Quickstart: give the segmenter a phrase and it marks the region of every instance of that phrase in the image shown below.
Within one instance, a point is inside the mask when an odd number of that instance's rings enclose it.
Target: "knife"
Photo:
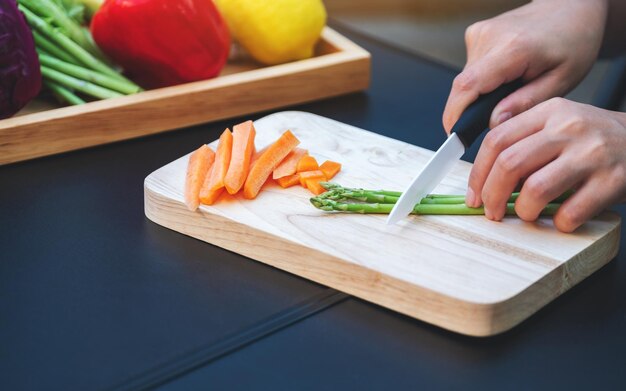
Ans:
[[[395,224],[410,214],[414,207],[418,203],[438,185],[471,145],[488,126],[491,114],[496,105],[504,98],[522,86],[522,81],[518,80],[502,85],[492,92],[482,95],[466,109],[454,126],[449,137],[432,157],[413,181],[403,193],[387,218],[387,225]]]

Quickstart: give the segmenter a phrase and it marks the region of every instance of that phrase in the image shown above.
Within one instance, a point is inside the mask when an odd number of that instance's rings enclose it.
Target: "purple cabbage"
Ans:
[[[34,40],[31,32],[22,13],[18,10],[16,0],[0,0],[0,119],[10,117],[23,107],[38,94],[41,88],[42,80],[38,56],[35,50]]]

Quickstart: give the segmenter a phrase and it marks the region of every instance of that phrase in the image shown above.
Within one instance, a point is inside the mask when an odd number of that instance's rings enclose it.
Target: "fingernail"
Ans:
[[[496,118],[495,125],[497,126],[508,120],[512,117],[512,114],[509,112],[502,112],[504,113],[500,113]]]
[[[490,220],[493,220],[494,217],[492,213],[488,210],[486,206],[484,208],[484,213],[486,218]]]
[[[466,198],[466,205],[469,207],[475,207],[476,197],[474,192],[471,187],[467,189]]]

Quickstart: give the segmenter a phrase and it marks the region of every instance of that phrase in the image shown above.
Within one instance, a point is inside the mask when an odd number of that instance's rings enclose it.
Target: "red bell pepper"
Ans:
[[[116,63],[123,67],[126,74],[137,83],[147,88],[153,88],[173,85],[210,78],[217,76],[227,60],[230,47],[230,37],[227,26],[211,0],[106,0],[92,19],[91,30],[94,39],[100,48]]]

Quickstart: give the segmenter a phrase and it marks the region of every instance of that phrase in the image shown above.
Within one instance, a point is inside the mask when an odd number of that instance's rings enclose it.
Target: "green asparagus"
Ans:
[[[319,197],[314,197],[309,201],[317,208],[326,211],[332,211],[367,214],[389,214],[393,208],[395,204],[375,203],[345,203]],[[420,204],[415,205],[412,214],[429,215],[484,215],[484,207],[474,208],[468,207],[464,204]],[[549,203],[542,212],[541,215],[554,215],[561,204],[553,203]],[[516,215],[514,203],[507,203],[506,215]]]
[[[335,183],[325,182],[319,182],[328,191],[318,196],[320,197],[337,201],[354,200],[364,202],[390,204],[396,203],[402,193],[400,192],[385,190],[372,190],[353,188],[347,188]],[[461,195],[429,194],[421,200],[420,204],[461,204],[465,203],[465,196]],[[567,199],[572,193],[572,191],[568,191],[551,202],[554,203],[561,203]],[[514,203],[519,196],[519,192],[512,193],[507,202]]]
[[[321,185],[328,191],[310,199],[311,203],[317,208],[326,211],[371,214],[389,214],[402,193],[397,191],[348,188],[335,183],[321,182]],[[412,214],[433,215],[484,215],[484,207],[473,208],[465,205],[465,197],[461,195],[429,194],[414,206]],[[554,215],[560,206],[573,192],[568,191],[547,205],[541,213],[543,215]],[[506,215],[516,215],[515,208],[515,202],[521,193],[517,192],[512,194],[507,203]]]

